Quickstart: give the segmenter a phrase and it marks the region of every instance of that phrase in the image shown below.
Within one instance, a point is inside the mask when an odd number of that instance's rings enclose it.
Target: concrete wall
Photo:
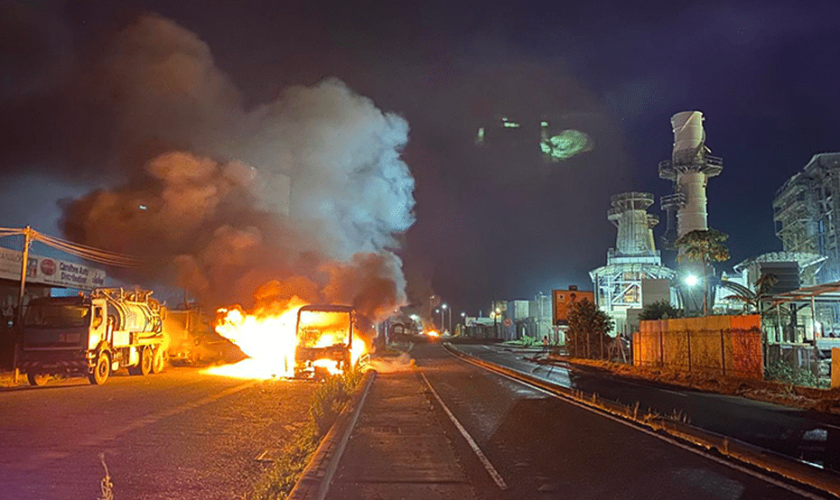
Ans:
[[[706,373],[741,378],[763,379],[763,367],[760,319],[758,315],[743,316],[713,316],[693,318],[641,321],[640,331],[633,335],[633,363],[638,366],[657,366],[677,371]]]

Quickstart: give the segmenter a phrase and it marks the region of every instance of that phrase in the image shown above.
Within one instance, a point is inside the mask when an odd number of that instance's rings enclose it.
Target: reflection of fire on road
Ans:
[[[294,298],[282,310],[262,311],[247,313],[237,306],[232,308],[218,310],[222,316],[215,330],[235,344],[250,358],[235,364],[209,368],[206,373],[231,377],[265,379],[276,377],[308,377],[342,373],[348,366],[354,366],[367,350],[365,341],[353,332],[355,313],[352,308],[341,306],[307,306],[303,301]]]

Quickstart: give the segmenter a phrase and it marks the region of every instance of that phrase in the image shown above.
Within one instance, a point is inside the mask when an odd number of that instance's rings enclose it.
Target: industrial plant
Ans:
[[[607,219],[617,227],[616,246],[607,251],[607,264],[589,272],[596,294],[596,303],[614,319],[616,332],[627,333],[631,331],[633,322],[628,323],[628,314],[638,313],[644,305],[657,300],[670,301],[669,282],[676,275],[674,271],[662,265],[660,252],[655,248],[653,228],[659,221],[658,217],[647,213],[647,209],[654,203],[654,195],[650,193],[628,192],[612,196],[611,201],[612,206],[607,213]]]

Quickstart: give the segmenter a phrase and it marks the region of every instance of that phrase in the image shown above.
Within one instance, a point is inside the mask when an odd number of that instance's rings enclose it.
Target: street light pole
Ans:
[[[444,312],[448,307],[449,306],[445,303],[441,305],[441,327],[443,331],[440,332],[442,335],[444,331],[446,331],[446,325],[444,321]]]

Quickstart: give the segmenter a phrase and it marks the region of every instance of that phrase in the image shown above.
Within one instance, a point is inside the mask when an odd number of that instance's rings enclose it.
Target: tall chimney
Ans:
[[[722,158],[711,156],[709,148],[705,144],[706,135],[703,126],[704,117],[700,111],[686,111],[674,114],[671,119],[674,141],[671,160],[662,161],[659,165],[659,177],[673,181],[673,194],[662,198],[660,207],[669,214],[669,233],[666,233],[667,244],[673,244],[673,240],[691,231],[708,229],[706,187],[709,178],[719,175],[723,168]],[[672,233],[673,213],[676,212],[676,234]]]

